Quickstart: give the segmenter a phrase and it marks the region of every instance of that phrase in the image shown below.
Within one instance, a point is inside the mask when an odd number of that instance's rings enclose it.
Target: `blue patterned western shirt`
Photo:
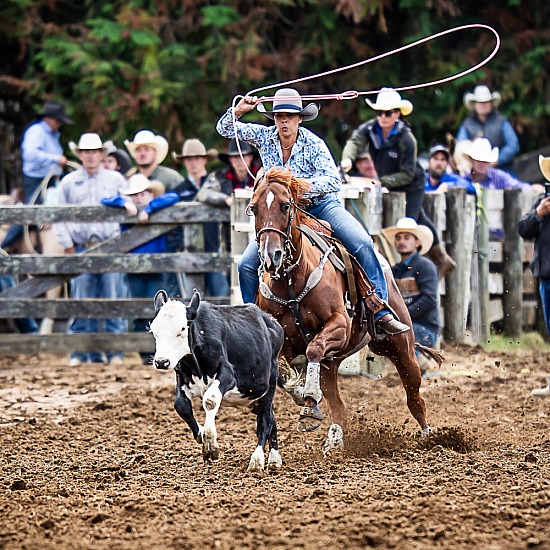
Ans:
[[[238,138],[249,143],[258,150],[264,167],[266,171],[273,167],[288,167],[294,175],[309,182],[312,186],[311,197],[324,193],[337,193],[341,187],[341,180],[334,160],[325,142],[315,134],[309,130],[299,126],[297,140],[292,148],[290,156],[286,164],[283,164],[282,150],[276,126],[268,126],[252,123],[244,123],[237,120],[233,125],[232,109],[230,108],[219,120],[216,127],[219,134],[226,138]]]

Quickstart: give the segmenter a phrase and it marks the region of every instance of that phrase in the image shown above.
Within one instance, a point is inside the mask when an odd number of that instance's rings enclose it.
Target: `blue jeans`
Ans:
[[[547,333],[550,337],[550,279],[539,279],[539,289],[543,310]]]
[[[34,318],[18,318],[14,320],[16,326],[20,333],[25,334],[38,334],[38,326]],[[16,286],[15,278],[11,275],[6,274],[2,274],[0,277],[0,292]]]
[[[71,282],[71,296],[76,299],[91,298],[118,298],[118,292],[121,286],[120,279],[123,275],[116,273],[109,273],[107,274],[84,274],[74,278]],[[91,333],[98,332],[100,324],[98,319],[79,318],[74,320],[70,327],[68,332],[74,334]],[[125,321],[120,318],[104,319],[104,328],[106,332],[115,333],[121,333],[125,332]],[[93,362],[103,362],[103,354],[100,352],[84,353],[80,352],[72,352],[71,358],[75,357],[84,362],[88,361]],[[107,360],[110,361],[116,356],[124,357],[124,354],[120,352],[107,352]]]
[[[379,262],[375,254],[372,238],[359,222],[344,208],[336,196],[331,194],[326,196],[317,204],[310,208],[309,212],[319,219],[326,221],[332,225],[333,236],[340,240],[344,246],[358,261],[375,287],[377,296],[383,301],[387,301],[388,294],[386,282]],[[260,261],[256,242],[251,242],[245,251],[238,265],[239,279],[243,301],[247,303],[254,302],[259,283],[258,278],[258,269],[260,265]],[[388,309],[383,309],[375,315],[375,321],[388,313]]]
[[[206,287],[209,295],[213,297],[229,296],[230,290],[228,278],[226,274],[221,272],[207,272],[205,276]]]
[[[415,339],[415,341],[419,343],[428,347],[433,347],[436,342],[438,337],[438,333],[424,326],[417,323],[413,323],[413,328]]]

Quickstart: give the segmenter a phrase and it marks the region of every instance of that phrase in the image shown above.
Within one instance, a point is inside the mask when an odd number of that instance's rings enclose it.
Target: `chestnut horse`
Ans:
[[[337,375],[340,364],[345,357],[366,345],[368,338],[364,302],[359,298],[351,319],[346,308],[347,289],[345,276],[328,261],[325,254],[302,233],[301,226],[318,227],[320,223],[307,214],[309,183],[294,177],[288,170],[273,168],[258,177],[249,208],[255,217],[255,228],[259,250],[262,276],[256,302],[260,308],[274,316],[285,330],[285,340],[281,353],[283,364],[298,364],[302,355],[303,363],[321,362],[320,386],[327,403],[332,422],[323,449],[325,453],[333,449],[343,449],[343,431],[346,426],[346,410],[339,394]],[[416,346],[412,329],[404,333],[369,340],[368,346],[375,354],[387,357],[394,363],[406,392],[408,408],[420,426],[424,436],[431,432],[426,417],[426,407],[420,394],[421,374],[414,350]],[[389,304],[401,321],[412,327],[410,316],[388,265],[384,271],[389,293]],[[302,327],[292,309],[298,310],[302,320]],[[310,338],[304,337],[304,330],[310,333]],[[309,277],[317,269],[316,276]],[[316,283],[320,270],[322,275]]]

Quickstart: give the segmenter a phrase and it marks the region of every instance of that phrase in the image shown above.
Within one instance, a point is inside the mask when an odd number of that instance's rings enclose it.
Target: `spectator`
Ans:
[[[132,168],[132,162],[130,156],[122,149],[117,148],[110,140],[105,145],[107,153],[102,163],[104,168],[107,170],[115,170],[125,177]]]
[[[237,143],[235,137],[229,141],[227,153],[219,153],[217,158],[228,165],[227,167],[218,171],[214,174],[219,183],[221,192],[230,196],[235,189],[240,188],[253,187],[255,177],[259,169],[259,167],[255,161],[255,150],[245,140],[239,143],[241,154],[237,147]],[[248,171],[252,173],[251,177]]]
[[[498,157],[490,162],[493,167],[497,166],[502,170],[509,170],[515,157],[519,151],[519,143],[517,135],[510,123],[497,109],[501,101],[501,94],[495,90],[492,94],[486,85],[477,85],[472,93],[466,93],[463,98],[463,103],[471,113],[461,124],[456,137],[457,141],[474,140],[479,137],[487,138],[493,148],[498,148]]]
[[[46,101],[43,106],[43,112],[38,115],[37,120],[30,125],[24,132],[21,144],[24,199],[24,204],[30,204],[32,199],[34,204],[43,204],[43,193],[36,194],[43,181],[50,179],[52,183],[58,180],[63,168],[67,163],[67,159],[64,155],[60,139],[60,130],[63,124],[73,125],[73,120],[67,116],[64,104],[56,101]],[[23,225],[12,225],[0,246],[7,249],[23,237]]]
[[[21,334],[38,334],[39,332],[38,326],[34,318],[15,318],[14,321],[15,326]],[[0,274],[0,292],[7,290],[16,286],[16,282],[13,276],[9,274]]]
[[[376,111],[376,117],[364,123],[357,128],[345,145],[342,154],[341,166],[346,171],[350,170],[355,159],[367,146],[379,178],[374,180],[376,184],[381,185],[392,191],[406,193],[406,216],[416,220],[430,229],[433,235],[433,247],[429,254],[442,276],[454,269],[457,265],[441,246],[436,228],[426,215],[422,207],[424,195],[424,171],[417,159],[417,144],[409,124],[401,119],[412,112],[413,106],[410,101],[402,99],[398,92],[390,88],[382,88],[375,103],[367,99],[367,104]]]
[[[434,264],[423,256],[431,247],[433,236],[429,228],[422,225],[418,225],[413,218],[400,218],[395,226],[383,230],[384,234],[389,241],[393,243],[401,258],[401,262],[392,267],[394,277],[409,311],[413,324],[413,328],[416,342],[433,348],[439,336],[441,327],[439,314],[438,293],[438,274]],[[429,362],[425,355],[420,352],[416,352],[422,372],[426,372]]]
[[[520,236],[525,239],[534,239],[534,253],[531,263],[532,274],[539,280],[539,290],[544,314],[547,336],[550,336],[550,183],[545,185],[546,191],[535,202],[530,210],[519,223],[518,228]],[[542,173],[547,181],[550,182],[550,157],[545,158],[539,155],[539,165]],[[550,396],[550,377],[548,384],[545,388],[532,390],[532,395],[543,397]]]
[[[519,181],[507,172],[493,167],[499,155],[499,151],[497,147],[492,147],[487,138],[477,138],[472,142],[467,153],[472,163],[472,170],[465,178],[469,183],[479,184],[482,188],[500,190],[514,188],[519,188],[525,191],[531,191],[542,192],[543,188],[540,184],[531,184]]]
[[[129,178],[127,189],[120,191],[121,195],[112,196],[102,199],[101,203],[112,207],[125,208],[130,216],[138,216],[139,223],[147,223],[151,214],[179,202],[179,196],[175,193],[164,193],[164,185],[158,181],[152,181],[141,174],[135,174]],[[127,273],[128,294],[130,298],[153,298],[158,290],[167,288],[170,283],[167,273],[143,273],[137,274]],[[131,250],[132,253],[163,253],[167,251],[167,235],[163,234]],[[149,319],[133,319],[133,332],[148,332]],[[150,354],[139,352],[143,364],[148,364],[150,360]],[[122,224],[120,230],[125,231],[131,228],[133,224]],[[138,213],[138,207],[142,210]]]
[[[115,171],[105,170],[101,164],[106,151],[99,135],[95,133],[85,133],[80,136],[78,145],[72,142],[68,145],[82,163],[82,168],[67,175],[61,180],[58,199],[59,205],[99,205],[102,198],[118,194],[127,184],[124,178]],[[54,230],[60,243],[64,248],[66,254],[79,253],[119,234],[120,230],[118,223],[98,222],[90,223],[68,222],[59,222],[54,224]],[[121,274],[115,273],[100,274],[86,273],[71,279],[71,294],[74,299],[93,298],[118,298],[117,291],[120,287]],[[99,324],[98,319],[74,319],[68,331],[76,334],[98,332]],[[84,362],[103,362],[103,355],[97,352],[89,353],[72,352],[70,359],[69,366],[77,366]],[[121,333],[126,330],[122,319],[113,318],[105,320],[105,331],[113,333]],[[107,361],[113,364],[121,364],[123,355],[119,352],[108,352]]]
[[[364,147],[366,148],[360,153],[356,156],[354,163],[355,170],[349,175],[360,177],[369,178],[375,180],[379,180],[378,175],[368,147]]]
[[[199,139],[188,139],[183,144],[181,156],[174,152],[171,154],[176,162],[181,162],[185,167],[187,174],[184,180],[174,191],[178,193],[183,201],[196,189],[193,198],[217,206],[227,206],[228,196],[210,185],[206,189],[201,189],[208,179],[208,172],[205,168],[209,161],[214,159],[219,155],[215,149],[207,149]],[[220,252],[220,224],[216,222],[209,222],[201,225],[196,224],[185,227],[184,242],[185,250],[192,252],[196,250],[203,250],[207,252]],[[210,296],[229,296],[229,282],[226,274],[219,272],[205,273],[204,280],[207,291]],[[193,276],[193,286],[201,286],[199,277]]]
[[[428,156],[428,168],[425,179],[425,190],[427,193],[436,192],[442,193],[447,191],[449,187],[461,187],[466,188],[469,194],[476,194],[476,190],[472,183],[467,181],[466,179],[459,175],[448,171],[450,156],[448,149],[444,145],[438,144],[430,149]]]
[[[125,140],[124,144],[136,162],[137,166],[137,170],[151,180],[155,180],[160,181],[164,184],[167,191],[171,191],[182,182],[183,178],[176,170],[160,165],[166,157],[169,149],[169,145],[165,138],[146,129],[142,129],[136,133],[132,141]]]

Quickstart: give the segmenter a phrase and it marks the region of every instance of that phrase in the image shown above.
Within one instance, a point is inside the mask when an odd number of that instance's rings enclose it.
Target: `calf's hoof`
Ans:
[[[299,420],[298,425],[298,431],[305,432],[312,432],[317,430],[321,425],[323,419],[323,415],[320,409],[317,404],[312,405],[307,405],[303,407],[300,412]]]
[[[264,471],[265,459],[264,452],[261,447],[257,447],[253,454],[251,456],[247,470],[250,471]]]
[[[271,449],[268,456],[268,468],[274,468],[279,469],[282,465],[282,459],[278,450],[274,449]]]
[[[205,430],[202,437],[202,446],[203,462],[213,461],[217,461],[219,458],[219,447],[218,447],[215,435],[209,430]]]

